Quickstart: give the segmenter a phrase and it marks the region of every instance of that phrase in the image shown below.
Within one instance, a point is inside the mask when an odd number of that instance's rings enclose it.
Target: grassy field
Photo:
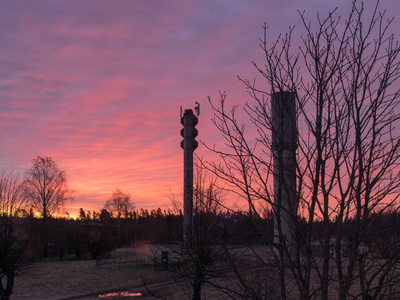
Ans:
[[[21,274],[16,277],[12,299],[69,299],[78,298],[86,296],[94,296],[114,291],[124,291],[137,289],[143,291],[143,279],[149,285],[172,281],[171,275],[167,272],[159,269],[155,270],[154,266],[149,265],[145,265],[140,261],[134,260],[127,262],[125,253],[119,253],[119,255],[112,255],[110,260],[107,263],[100,266],[96,266],[96,260],[62,260],[49,259],[37,262],[30,265]]]
[[[76,260],[72,257],[61,260],[54,258],[40,261],[33,263],[26,268],[16,277],[14,289],[11,299],[16,300],[24,299],[35,300],[52,299],[78,299],[82,300],[99,299],[158,299],[148,293],[148,289],[157,295],[166,296],[170,299],[187,299],[191,298],[189,291],[176,284],[173,275],[159,266],[155,268],[154,264],[144,264],[145,257],[148,257],[152,250],[125,248],[114,251],[108,259],[101,260],[101,264],[95,260]],[[97,296],[117,292],[142,293],[141,297],[99,297]],[[224,299],[218,292],[209,287],[204,289],[203,299]],[[146,259],[148,263],[153,261]],[[166,249],[155,247],[162,250]]]
[[[72,259],[60,261],[55,259],[43,260],[32,264],[25,269],[23,273],[16,277],[14,291],[11,299],[27,299],[31,300],[40,299],[77,299],[82,300],[105,299],[144,299],[148,300],[157,298],[149,294],[147,288],[156,295],[169,296],[168,299],[177,299],[182,300],[191,298],[190,284],[186,284],[186,290],[184,284],[178,285],[175,281],[172,273],[166,271],[161,267],[155,268],[154,264],[144,264],[143,254],[138,253],[133,249],[119,249],[111,254],[110,258],[103,260],[101,265],[95,260],[76,260]],[[273,268],[258,268],[254,253],[265,256],[269,251],[267,247],[257,247],[255,251],[238,253],[242,260],[242,268],[241,272],[250,278],[254,277],[255,282],[260,279],[271,281],[277,274],[277,270]],[[221,292],[215,289],[210,285],[204,285],[201,299],[228,299],[226,295],[221,295]],[[232,274],[224,274],[224,276],[214,279],[233,287],[238,286],[234,282],[238,279]],[[107,294],[117,292],[142,293],[141,297],[125,297],[119,296],[99,298],[99,295]],[[337,299],[337,284],[333,283],[330,289],[329,299]],[[359,293],[355,284],[352,291],[355,295]],[[296,299],[299,295],[295,294],[291,299]],[[279,293],[278,285],[275,292]]]
[[[186,299],[190,298],[188,291],[175,284],[172,274],[163,270],[159,266],[156,270],[154,266],[133,262],[120,264],[116,263],[112,263],[98,267],[95,260],[69,261],[49,260],[35,263],[31,265],[20,275],[16,278],[15,283],[14,292],[11,299],[15,300],[20,299],[38,300],[43,299],[79,299],[83,300],[98,299],[159,299],[149,295],[144,285],[144,279],[150,291],[163,296],[169,295],[174,299]],[[128,291],[131,293],[142,293],[144,296],[136,297],[109,297],[99,298],[98,295],[102,295],[114,292],[123,292]],[[203,299],[224,299],[216,295],[217,291],[206,290]]]

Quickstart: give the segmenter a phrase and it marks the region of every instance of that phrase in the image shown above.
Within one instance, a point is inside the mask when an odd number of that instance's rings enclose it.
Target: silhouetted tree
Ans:
[[[80,208],[79,213],[79,219],[83,221],[84,219],[85,221],[87,217],[85,211],[84,212],[83,208]]]
[[[208,283],[211,287],[214,279],[222,275],[225,269],[223,267],[224,263],[223,259],[226,253],[225,245],[221,245],[223,238],[223,228],[218,217],[222,204],[221,189],[217,187],[216,179],[208,176],[204,170],[197,166],[194,178],[193,205],[193,216],[192,237],[189,244],[180,242],[172,251],[180,258],[180,262],[177,267],[171,269],[177,277],[177,283],[188,289],[190,296],[193,300],[200,300],[202,297],[202,290],[204,285]],[[177,199],[173,195],[172,200],[177,209],[179,205]]]
[[[112,224],[112,216],[108,210],[106,209],[101,209],[99,215],[99,219],[100,223],[105,224],[103,225],[108,225]]]
[[[110,212],[116,223],[118,231],[118,243],[120,246],[121,238],[121,227],[124,220],[128,218],[129,212],[135,208],[135,206],[129,194],[125,193],[121,189],[116,189],[112,194],[111,198],[107,201],[103,208],[107,209]]]
[[[49,157],[40,157],[40,156],[33,160],[33,166],[26,171],[25,190],[26,196],[31,206],[38,212],[39,212],[43,220],[43,235],[44,239],[43,243],[44,249],[44,256],[47,257],[47,242],[46,238],[48,229],[47,226],[47,219],[69,200],[72,199],[72,191],[68,188],[65,172],[59,169],[56,163]]]
[[[0,171],[0,299],[9,299],[12,293],[14,285],[14,277],[26,263],[22,257],[25,247],[25,243],[20,233],[22,229],[22,219],[17,219],[20,221],[17,225],[15,221],[20,211],[24,210],[26,204],[23,192],[22,181],[18,175],[13,170],[3,167]]]
[[[377,245],[368,242],[369,231],[376,218],[391,209],[397,210],[400,193],[400,143],[398,131],[400,116],[398,109],[400,93],[397,82],[400,76],[399,45],[389,30],[391,22],[378,8],[379,0],[371,12],[366,13],[363,3],[354,1],[347,19],[343,22],[332,11],[325,19],[318,15],[315,26],[306,19],[304,12],[300,13],[304,31],[299,41],[293,40],[295,29],[290,27],[289,33],[271,42],[267,38],[267,26],[264,27],[264,36],[260,45],[266,60],[262,65],[254,64],[264,80],[260,87],[256,80],[241,79],[253,101],[245,103],[243,114],[237,112],[238,105],[227,109],[226,95],[222,92],[218,103],[210,102],[215,114],[214,123],[223,136],[225,143],[221,149],[210,146],[210,150],[220,155],[221,163],[209,162],[206,167],[232,187],[232,191],[247,201],[249,213],[256,218],[260,207],[272,209],[276,218],[285,209],[274,201],[273,178],[280,175],[274,174],[271,132],[275,130],[272,123],[270,100],[275,93],[291,92],[295,95],[299,128],[296,157],[296,194],[300,209],[296,212],[285,211],[294,222],[295,242],[288,246],[280,222],[276,233],[279,243],[274,244],[269,254],[258,255],[258,266],[267,268],[278,258],[276,268],[278,277],[262,287],[251,275],[236,271],[237,282],[247,299],[329,298],[329,290],[338,288],[338,298],[377,299],[388,298],[397,291],[393,288],[400,283],[399,255],[385,259],[377,254]],[[399,236],[395,235],[386,241],[390,248],[398,248]],[[239,121],[244,117],[251,123],[245,125]],[[278,285],[281,293],[275,293]],[[247,128],[255,129],[248,134]]]

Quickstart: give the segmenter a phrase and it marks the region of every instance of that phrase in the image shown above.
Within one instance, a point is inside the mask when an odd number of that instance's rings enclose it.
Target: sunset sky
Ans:
[[[201,104],[198,128],[198,139],[212,144],[220,142],[220,136],[211,123],[212,114],[207,101],[207,95],[217,100],[219,91],[227,91],[229,103],[243,103],[248,99],[244,87],[237,79],[237,75],[250,79],[257,75],[251,61],[262,63],[263,57],[257,42],[263,34],[262,26],[266,21],[272,38],[287,31],[289,26],[299,25],[300,19],[297,10],[305,10],[311,21],[319,10],[323,14],[337,6],[340,12],[346,12],[350,5],[351,0],[304,0],[300,1],[252,0],[209,0],[203,1],[173,0],[0,0],[0,160],[4,165],[15,167],[22,172],[32,165],[32,160],[38,156],[50,156],[66,172],[69,185],[75,192],[75,200],[65,208],[73,215],[81,207],[87,210],[100,209],[115,189],[119,188],[130,194],[137,208],[170,208],[170,193],[179,194],[183,187],[183,151],[180,147],[180,108],[194,108],[195,100]],[[400,11],[400,2],[396,0],[381,0],[381,8],[388,8],[388,17],[396,16]],[[207,157],[207,151],[199,145],[198,153]],[[400,21],[396,20],[393,27],[400,28]]]

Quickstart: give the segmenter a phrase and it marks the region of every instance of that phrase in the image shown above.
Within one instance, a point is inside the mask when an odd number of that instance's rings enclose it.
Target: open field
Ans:
[[[167,281],[170,274],[160,271],[155,271],[153,266],[136,265],[136,263],[123,264],[119,267],[115,265],[96,267],[96,260],[88,260],[86,261],[45,261],[34,263],[22,274],[16,278],[14,292],[11,299],[65,299],[78,297],[88,295],[95,295],[105,293],[112,291],[124,291],[143,287],[143,278],[145,278],[149,284]]]
[[[130,260],[126,263],[127,253],[120,253],[116,256],[114,252],[109,260],[103,262],[108,262],[100,266],[96,266],[96,260],[59,260],[53,259],[36,262],[28,266],[20,275],[16,277],[12,299],[72,299],[90,295],[93,296],[110,292],[111,291],[122,291],[131,290],[137,288],[143,291],[143,280],[146,280],[146,284],[153,284],[172,280],[169,273],[160,269],[155,270],[154,266],[144,265],[143,261],[135,260]]]
[[[183,288],[183,284],[179,285],[175,282],[173,274],[164,270],[159,265],[157,269],[153,264],[144,264],[143,254],[137,252],[133,249],[119,249],[112,253],[109,259],[103,260],[101,266],[97,260],[82,260],[78,261],[73,259],[60,261],[55,259],[39,261],[28,266],[21,275],[16,277],[14,291],[11,299],[27,299],[31,300],[40,299],[74,299],[83,300],[106,299],[144,299],[148,300],[157,298],[149,294],[147,288],[152,292],[158,295],[165,296],[169,299],[191,299],[190,291]],[[243,248],[237,248],[236,253],[240,260],[237,266],[241,269],[240,273],[257,284],[265,284],[267,280],[275,288],[274,293],[279,293],[278,288],[273,282],[277,280],[277,270],[273,267],[261,267],[256,257],[268,257],[269,247],[257,247],[248,252]],[[226,285],[230,288],[240,287],[233,273],[229,272],[218,278],[214,278],[213,282],[217,284]],[[203,286],[202,299],[228,299],[226,295],[221,295],[221,292],[207,284]],[[329,294],[329,299],[338,299],[337,283],[332,282]],[[115,292],[128,292],[131,296],[110,296],[100,298],[99,295],[109,294]],[[351,290],[353,296],[360,293],[355,284]],[[293,290],[294,294],[290,293],[290,299],[296,299],[300,296]],[[314,271],[312,277],[318,287],[317,277]],[[139,292],[142,296],[132,296]],[[287,284],[294,286],[294,281]],[[146,253],[153,253],[151,250]]]
[[[17,300],[27,299],[31,300],[48,299],[54,300],[59,299],[79,299],[83,300],[96,299],[157,299],[148,294],[144,284],[144,279],[149,289],[159,295],[173,294],[173,298],[180,299],[187,299],[188,293],[179,286],[175,284],[172,274],[159,268],[155,269],[154,265],[144,265],[142,261],[131,260],[124,264],[125,252],[116,256],[112,255],[107,264],[96,266],[96,260],[64,260],[62,261],[54,259],[39,261],[28,266],[20,275],[16,277],[13,295],[10,299]],[[142,293],[143,295],[139,297],[109,297],[99,298],[98,295],[102,295],[113,292],[124,292],[129,290],[129,293]],[[215,292],[211,291],[205,291],[204,295],[204,299],[224,299],[220,297],[215,298]],[[119,257],[122,258],[123,263],[120,263]]]
[[[148,294],[143,282],[144,279],[147,285],[151,291],[159,295],[173,294],[173,298],[180,299],[187,299],[188,295],[182,288],[175,284],[171,274],[165,271],[159,269],[155,271],[154,266],[146,266],[142,264],[138,266],[134,263],[121,265],[119,269],[117,264],[108,266],[96,267],[96,260],[78,261],[56,261],[44,261],[33,264],[22,274],[16,278],[14,292],[11,299],[15,300],[30,299],[28,300],[50,299],[54,300],[59,299],[79,299],[83,300],[98,299],[144,299],[148,300],[157,298]],[[139,297],[110,297],[100,298],[97,296],[113,292],[124,292],[129,290],[129,293],[142,293],[143,295]],[[206,291],[204,299],[223,299],[214,297],[215,292]]]

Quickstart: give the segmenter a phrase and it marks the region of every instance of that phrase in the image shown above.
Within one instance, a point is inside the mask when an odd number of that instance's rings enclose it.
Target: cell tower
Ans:
[[[198,122],[198,117],[200,110],[199,102],[196,102],[196,114],[195,116],[192,109],[186,109],[182,117],[182,107],[181,110],[181,124],[185,127],[181,130],[181,134],[184,138],[181,143],[181,146],[184,150],[184,209],[183,232],[183,241],[185,246],[191,245],[192,238],[193,216],[193,152],[198,147],[198,143],[194,138],[199,134],[195,127]]]
[[[278,92],[272,94],[271,101],[272,129],[272,143],[273,159],[274,181],[274,241],[278,251],[280,246],[286,252],[284,256],[294,260],[296,242],[295,227],[297,215],[298,201],[296,194],[296,160],[297,138],[296,106],[295,101],[295,93],[291,92]]]

